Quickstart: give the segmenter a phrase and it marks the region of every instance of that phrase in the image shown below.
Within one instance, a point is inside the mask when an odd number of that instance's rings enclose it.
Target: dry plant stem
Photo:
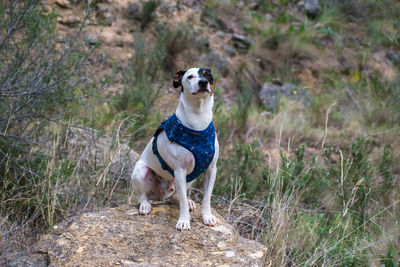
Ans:
[[[323,140],[321,146],[321,150],[320,148],[321,152],[322,152],[324,148],[325,142],[328,132],[328,126],[329,114],[330,114],[332,109],[336,104],[337,103],[332,103],[329,107],[326,112],[325,119],[325,130]]]
[[[112,164],[119,155],[120,155],[122,147],[120,143],[120,133],[122,125],[124,124],[126,120],[130,118],[129,116],[120,122],[116,136],[117,147],[115,151],[114,152],[110,152],[110,157],[107,165],[102,172],[98,179],[96,183],[96,187],[94,187],[89,195],[89,197],[83,209],[84,212],[91,201],[91,200],[101,181],[103,181],[102,187],[106,186],[105,185],[105,181],[106,177],[110,170]]]

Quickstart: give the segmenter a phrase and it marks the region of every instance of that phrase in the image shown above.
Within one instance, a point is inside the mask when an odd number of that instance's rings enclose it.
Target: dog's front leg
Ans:
[[[203,206],[202,210],[203,222],[206,225],[211,226],[215,226],[218,222],[217,218],[213,215],[211,213],[211,198],[212,192],[214,185],[217,170],[216,163],[213,164],[213,165],[208,168],[206,173],[205,175],[204,186],[204,190],[202,206]]]
[[[175,183],[176,191],[179,202],[180,210],[180,215],[178,221],[176,225],[176,229],[183,231],[184,230],[189,230],[190,228],[190,222],[189,207],[187,198],[186,183],[186,170],[179,168],[178,169],[174,171]]]

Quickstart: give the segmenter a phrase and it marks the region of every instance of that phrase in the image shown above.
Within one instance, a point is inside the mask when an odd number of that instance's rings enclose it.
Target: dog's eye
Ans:
[[[191,79],[195,77],[193,75],[189,75],[189,76],[186,78],[190,80]]]

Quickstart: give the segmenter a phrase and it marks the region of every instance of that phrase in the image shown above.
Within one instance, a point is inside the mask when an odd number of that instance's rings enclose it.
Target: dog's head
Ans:
[[[176,73],[173,80],[173,84],[174,88],[182,86],[182,91],[189,93],[193,95],[201,95],[208,94],[212,95],[214,92],[214,82],[212,74],[210,69],[206,68],[191,68],[185,71],[181,70]]]

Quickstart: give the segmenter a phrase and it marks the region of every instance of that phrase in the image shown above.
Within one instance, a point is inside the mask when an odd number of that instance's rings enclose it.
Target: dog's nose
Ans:
[[[204,80],[200,80],[198,83],[200,87],[207,87],[208,81]]]

